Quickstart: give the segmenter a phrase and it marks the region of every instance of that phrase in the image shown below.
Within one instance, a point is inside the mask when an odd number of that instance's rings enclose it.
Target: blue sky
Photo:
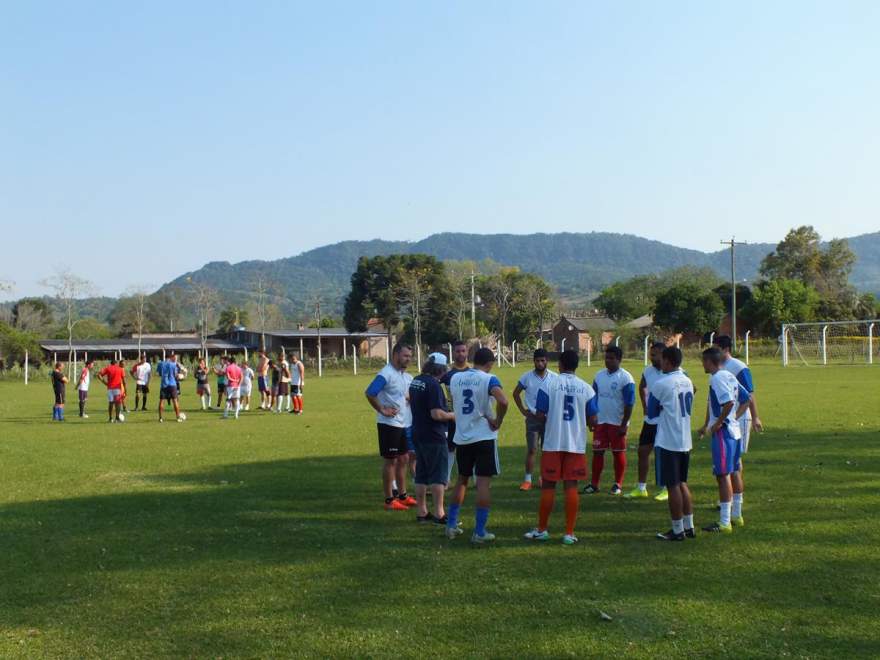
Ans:
[[[622,231],[709,251],[731,232],[748,241],[776,241],[793,225],[811,223],[827,238],[879,230],[880,112],[880,2],[603,2],[539,2],[104,3],[67,1],[6,3],[0,12],[0,214],[4,247],[0,278],[17,282],[12,297],[43,292],[36,282],[62,263],[95,282],[102,294],[115,295],[132,283],[160,284],[208,261],[284,257],[342,239],[392,238],[416,240],[435,232]]]

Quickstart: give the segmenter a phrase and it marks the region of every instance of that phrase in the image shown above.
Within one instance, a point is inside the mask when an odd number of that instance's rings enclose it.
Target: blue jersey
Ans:
[[[161,380],[161,387],[177,387],[177,383],[178,367],[177,363],[170,360],[162,360],[158,365],[156,370]]]
[[[495,418],[492,390],[501,387],[501,382],[493,375],[474,368],[455,374],[450,381],[449,387],[452,398],[456,424],[454,441],[458,446],[486,440],[497,440],[497,431],[490,428],[488,420]]]

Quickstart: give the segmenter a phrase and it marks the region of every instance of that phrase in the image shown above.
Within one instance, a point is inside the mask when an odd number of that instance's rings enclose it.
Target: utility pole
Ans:
[[[733,235],[729,241],[721,240],[719,243],[730,246],[730,258],[731,280],[732,289],[731,290],[731,331],[732,351],[737,351],[736,311],[736,282],[735,259],[735,249],[737,245],[744,245],[748,242],[741,241],[737,241]]]
[[[474,338],[476,337],[475,304],[475,275],[472,270],[471,277],[471,320],[472,332],[471,337]]]
[[[322,377],[322,358],[321,335],[321,299],[319,297],[315,299],[315,315],[317,330],[317,358],[318,374],[319,378]]]

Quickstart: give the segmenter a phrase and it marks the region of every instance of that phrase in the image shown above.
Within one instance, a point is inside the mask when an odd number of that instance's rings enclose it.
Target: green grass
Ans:
[[[537,494],[517,491],[524,449],[521,423],[513,413],[501,432],[502,476],[496,480],[490,528],[500,536],[495,547],[471,548],[464,538],[448,543],[439,530],[416,526],[412,515],[381,511],[374,419],[362,395],[369,376],[309,379],[304,417],[249,413],[237,423],[193,411],[186,424],[156,424],[154,413],[131,414],[125,426],[104,423],[102,389],[94,387],[90,420],[79,421],[71,409],[66,424],[52,424],[49,383],[0,382],[0,552],[0,657],[143,657],[414,656],[521,657],[880,657],[880,556],[880,476],[878,404],[880,368],[783,369],[770,365],[754,367],[766,433],[753,439],[746,465],[745,528],[723,538],[704,535],[684,544],[659,544],[652,534],[669,526],[665,505],[598,495],[583,499],[578,546],[526,544],[520,537],[536,520]],[[698,525],[712,521],[715,490],[708,451],[703,443],[695,452],[691,470]],[[501,380],[509,390],[521,370],[501,369]],[[193,382],[185,382],[184,406],[194,409]],[[551,527],[557,541],[562,517],[559,498]],[[472,526],[472,498],[462,510],[466,527]],[[635,451],[629,452],[628,486],[634,481]],[[706,380],[702,374],[694,379],[704,394]]]

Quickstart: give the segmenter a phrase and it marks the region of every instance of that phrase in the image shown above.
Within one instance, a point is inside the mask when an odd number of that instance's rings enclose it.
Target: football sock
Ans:
[[[647,491],[647,486],[646,482],[639,482],[637,486],[639,491],[643,492]]]
[[[58,410],[60,410],[56,407],[53,407],[53,412],[52,419],[54,420],[58,420]]]
[[[578,512],[580,499],[578,494],[577,487],[565,488],[565,505],[566,527],[566,533],[573,536]]]
[[[64,408],[60,408],[58,409],[59,419],[60,421],[64,421]]]
[[[722,526],[729,525],[731,520],[731,502],[721,502],[720,507],[720,522]]]
[[[673,533],[678,534],[682,534],[684,530],[684,525],[682,519],[672,519],[672,527]]]
[[[683,518],[683,524],[685,529],[693,529],[694,527],[693,514],[685,514]]]
[[[459,504],[451,504],[448,509],[447,514],[447,526],[453,528],[457,527],[459,514],[460,506]]]
[[[622,451],[613,452],[613,458],[615,478],[615,482],[618,486],[622,486],[626,467],[626,454]]]
[[[477,507],[475,515],[475,533],[479,536],[485,535],[485,529],[489,514],[489,507]]]
[[[524,482],[528,483],[532,483],[532,474],[530,473],[526,473],[524,477]]]
[[[84,414],[85,405],[84,401],[80,401],[79,404],[79,415],[82,417]]]
[[[240,408],[241,410],[240,400],[237,399],[235,403],[235,407],[234,412],[236,420],[237,419],[239,418]]]
[[[732,508],[731,513],[732,517],[737,518],[742,516],[743,493],[734,493],[732,500]]]
[[[548,489],[541,489],[541,493],[539,507],[539,519],[538,528],[541,532],[547,530],[550,516],[554,506],[555,498],[555,489]]]
[[[604,452],[596,452],[593,454],[592,465],[592,471],[591,484],[597,488],[599,484],[599,480],[604,467]]]

